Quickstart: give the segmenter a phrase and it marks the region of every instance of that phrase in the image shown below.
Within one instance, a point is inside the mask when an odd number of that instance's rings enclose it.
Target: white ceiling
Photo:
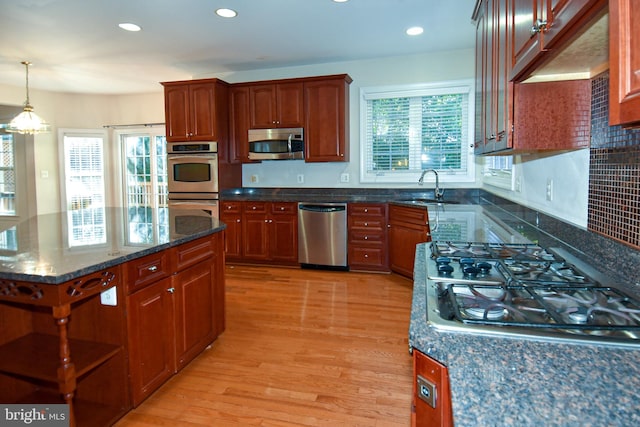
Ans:
[[[432,51],[474,48],[475,29],[470,19],[476,0],[350,0],[345,3],[336,3],[331,0],[0,0],[0,84],[23,86],[25,82],[24,66],[20,62],[26,60],[32,62],[29,73],[29,88],[66,92],[115,94],[153,92],[159,90],[158,82],[187,79],[238,71],[295,66],[425,53]],[[213,12],[220,7],[234,8],[239,13],[235,19],[222,19]],[[136,22],[144,30],[136,33],[125,32],[116,26],[122,22]],[[411,38],[405,34],[406,28],[417,25],[424,27],[425,33]]]

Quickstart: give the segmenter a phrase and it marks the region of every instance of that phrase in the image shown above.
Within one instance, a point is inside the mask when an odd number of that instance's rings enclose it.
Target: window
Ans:
[[[169,222],[165,219],[168,214],[167,203],[168,189],[167,185],[166,140],[163,132],[144,130],[139,131],[129,130],[116,133],[120,140],[124,173],[124,205],[127,209],[128,221],[127,239],[130,244],[141,244],[157,242],[159,238],[167,238],[169,230],[165,226]]]
[[[472,147],[472,119],[473,93],[470,81],[395,87],[361,88],[361,182],[396,183],[417,183],[421,170],[436,168],[443,180],[469,182],[475,179]]]
[[[16,215],[15,201],[16,187],[16,177],[15,162],[14,139],[12,134],[0,134],[0,215]]]
[[[513,175],[513,156],[484,156],[483,182],[486,184],[510,190],[514,190]]]
[[[93,245],[106,243],[104,142],[105,138],[104,133],[90,133],[79,131],[61,130],[63,143],[65,208],[68,220],[68,241],[69,247]]]

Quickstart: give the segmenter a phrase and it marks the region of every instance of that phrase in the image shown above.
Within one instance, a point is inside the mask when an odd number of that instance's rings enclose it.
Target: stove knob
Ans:
[[[444,256],[440,256],[436,258],[436,261],[437,265],[442,265],[449,264],[451,261],[452,260],[448,257]]]
[[[449,276],[453,273],[454,269],[453,267],[448,264],[438,265],[438,271],[439,275],[448,276]]]
[[[473,266],[465,266],[463,269],[463,273],[465,277],[470,277],[472,278],[477,276],[477,275],[480,271],[477,267]]]
[[[486,262],[481,262],[477,264],[476,267],[479,268],[481,273],[486,274],[491,270],[492,266],[490,263]]]
[[[460,258],[459,262],[463,267],[466,265],[473,265],[475,262],[473,258]]]

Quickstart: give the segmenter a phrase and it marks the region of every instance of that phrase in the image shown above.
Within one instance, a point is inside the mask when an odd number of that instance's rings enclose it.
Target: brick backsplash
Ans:
[[[640,129],[628,130],[620,126],[608,126],[609,80],[608,72],[592,79],[591,135],[589,177],[588,229],[638,249],[640,249]]]

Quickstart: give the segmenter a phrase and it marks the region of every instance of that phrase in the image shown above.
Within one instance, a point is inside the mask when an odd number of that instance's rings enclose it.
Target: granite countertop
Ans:
[[[585,343],[550,342],[527,337],[488,336],[464,332],[439,330],[427,324],[427,295],[426,291],[428,244],[422,244],[417,247],[415,267],[413,298],[409,334],[409,345],[447,366],[449,372],[454,423],[458,427],[474,426],[621,426],[640,425],[640,406],[638,402],[638,388],[640,384],[640,344],[637,349]]]
[[[176,226],[171,209],[145,212],[138,221],[124,208],[105,208],[103,218],[88,209],[68,212],[39,215],[15,224],[1,222],[0,243],[0,279],[17,280],[41,283],[57,284],[184,243],[223,230],[227,226],[215,218],[203,217],[194,211],[193,219]],[[148,226],[151,217],[155,217],[155,226]],[[180,209],[181,219],[189,212]],[[77,244],[70,243],[73,238]]]

